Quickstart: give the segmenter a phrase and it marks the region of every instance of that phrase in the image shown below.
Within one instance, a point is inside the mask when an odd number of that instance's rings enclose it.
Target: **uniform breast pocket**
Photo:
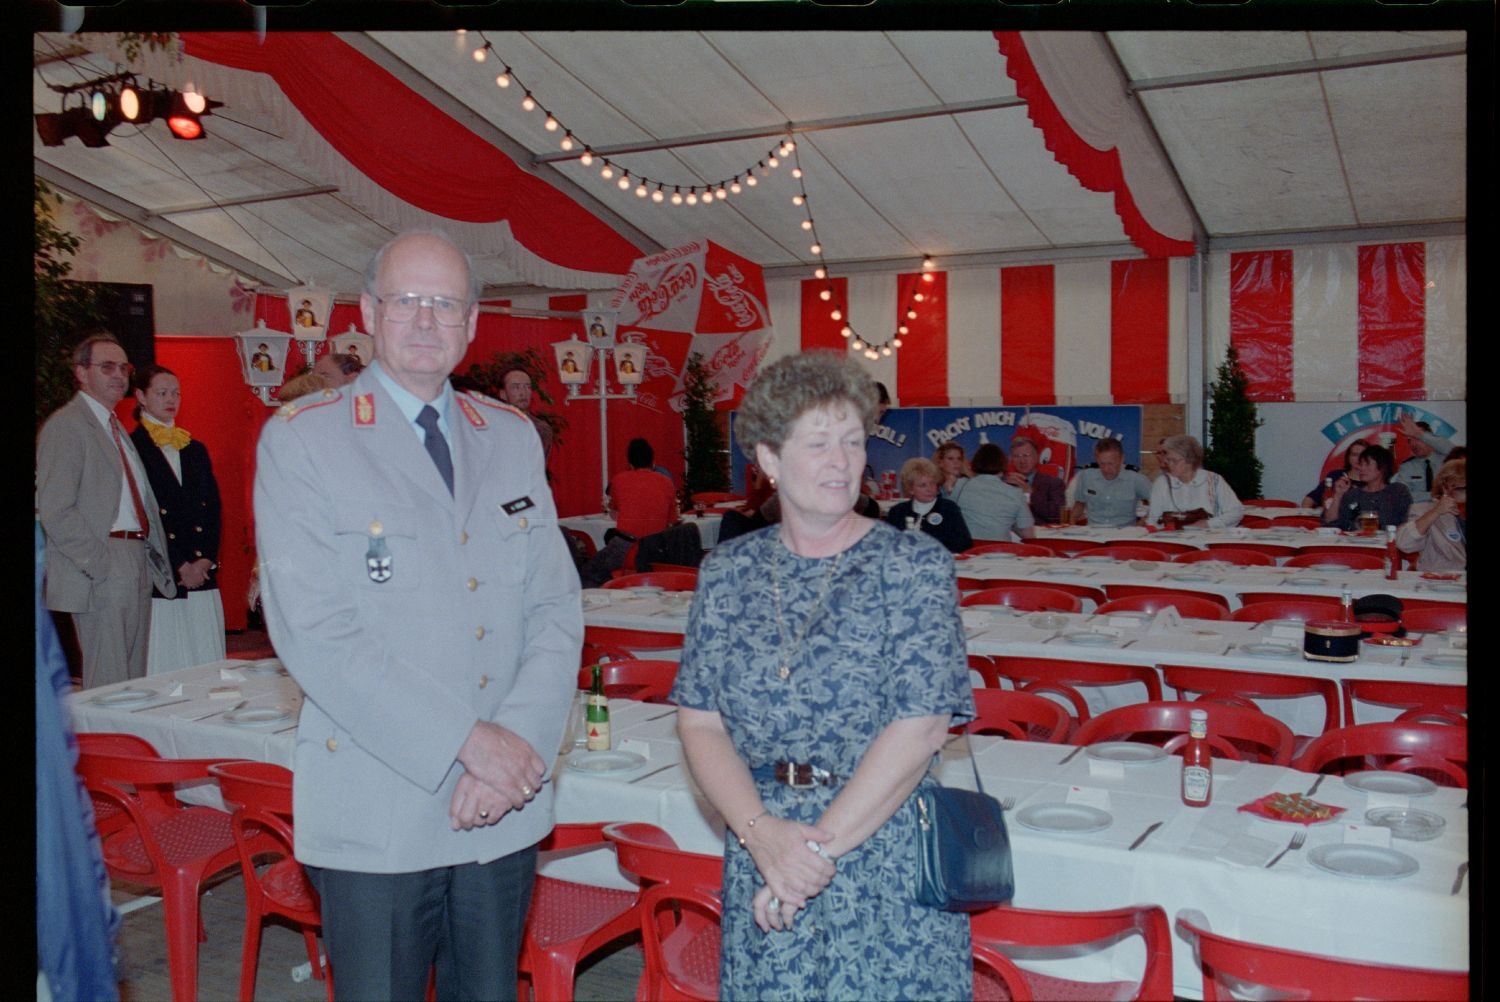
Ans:
[[[337,502],[339,509],[334,518],[339,567],[328,572],[345,581],[350,574],[356,575],[361,587],[375,595],[413,590],[420,586],[422,575],[421,549],[424,529],[418,511],[413,508],[390,506],[375,507],[363,502]]]
[[[496,506],[492,512],[492,518],[496,533],[496,555],[492,569],[496,580],[510,584],[519,584],[523,582],[535,548],[540,542],[539,535],[548,532],[558,535],[555,519],[543,518],[535,507],[511,515],[506,513],[502,506]]]

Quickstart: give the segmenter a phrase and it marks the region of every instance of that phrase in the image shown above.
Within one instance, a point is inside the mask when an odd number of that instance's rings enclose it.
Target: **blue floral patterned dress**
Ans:
[[[783,761],[813,763],[845,778],[852,776],[869,744],[897,718],[951,714],[967,720],[974,712],[951,555],[931,537],[878,524],[838,558],[803,558],[783,546],[775,526],[716,547],[701,569],[673,697],[682,706],[719,712],[738,753],[751,768]],[[956,999],[973,995],[968,917],[929,909],[914,902],[916,813],[910,797],[871,838],[839,859],[835,879],[798,914],[792,930],[764,933],[754,924],[750,902],[763,881],[751,857],[730,833],[726,836],[721,984],[722,999]],[[838,792],[833,786],[804,790],[758,779],[758,790],[767,808],[778,815],[814,824]],[[772,565],[780,586],[785,645],[777,626]]]

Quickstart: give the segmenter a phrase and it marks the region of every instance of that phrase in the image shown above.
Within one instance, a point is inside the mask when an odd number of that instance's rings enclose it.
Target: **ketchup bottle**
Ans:
[[[1184,804],[1191,807],[1205,807],[1210,804],[1212,792],[1212,765],[1210,748],[1207,739],[1207,710],[1195,709],[1190,711],[1190,736],[1183,752],[1181,795]]]

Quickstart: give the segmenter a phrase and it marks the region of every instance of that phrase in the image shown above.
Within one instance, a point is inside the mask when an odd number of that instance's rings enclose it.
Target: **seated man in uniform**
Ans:
[[[1132,467],[1125,467],[1122,444],[1116,439],[1099,439],[1094,446],[1095,465],[1082,469],[1069,484],[1068,497],[1074,522],[1106,527],[1130,526],[1137,523],[1137,502],[1150,500],[1152,482]]]

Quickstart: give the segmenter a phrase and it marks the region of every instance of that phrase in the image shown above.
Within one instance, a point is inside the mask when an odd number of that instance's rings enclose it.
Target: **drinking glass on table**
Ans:
[[[1374,535],[1379,531],[1380,515],[1378,511],[1372,510],[1361,510],[1358,516],[1357,524],[1361,535]]]

